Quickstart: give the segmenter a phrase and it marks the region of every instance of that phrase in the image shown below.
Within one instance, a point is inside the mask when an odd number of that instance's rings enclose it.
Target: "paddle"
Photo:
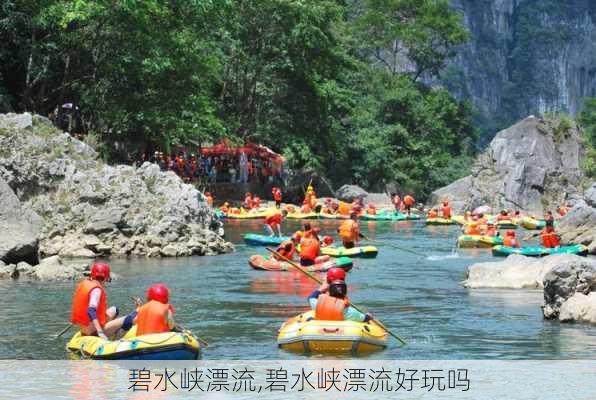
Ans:
[[[173,329],[183,332],[185,331],[187,332],[191,335],[196,338],[196,340],[202,344],[206,347],[210,346],[209,345],[206,341],[199,337],[191,331],[185,328],[178,324],[176,324]],[[142,301],[139,297],[129,296],[130,298],[135,304],[138,307],[142,305]]]
[[[375,243],[389,246],[399,250],[405,251],[418,256],[425,257],[425,255],[412,250],[395,245],[389,243],[381,242],[372,239],[360,233],[360,236],[364,239],[373,243]]]
[[[59,338],[72,328],[74,324],[70,323],[69,325],[65,327],[62,331],[58,333],[55,337],[57,339]]]
[[[284,256],[278,253],[274,250],[270,248],[266,247],[266,250],[277,256],[283,260],[287,262],[293,267],[301,272],[319,284],[324,283],[320,279],[315,276]],[[371,321],[389,334],[400,342],[405,345],[406,343],[405,341],[391,331],[379,321],[371,318]],[[358,307],[352,303],[348,304],[358,311],[364,314],[364,312]]]

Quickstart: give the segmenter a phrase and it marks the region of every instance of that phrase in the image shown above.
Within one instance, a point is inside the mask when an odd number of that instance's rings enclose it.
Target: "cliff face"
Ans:
[[[443,82],[458,98],[471,100],[484,116],[481,123],[486,130],[494,132],[498,129],[529,114],[542,114],[549,111],[566,111],[575,116],[580,110],[583,98],[596,96],[596,0],[452,0],[454,7],[463,14],[465,25],[470,32],[470,40],[443,73]]]

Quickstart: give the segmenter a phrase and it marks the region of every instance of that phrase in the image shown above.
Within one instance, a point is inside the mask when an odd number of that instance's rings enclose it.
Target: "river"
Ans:
[[[542,291],[500,290],[468,290],[461,286],[468,264],[492,258],[488,250],[454,250],[458,227],[426,227],[420,222],[361,222],[363,233],[380,242],[377,259],[357,259],[348,279],[351,301],[365,307],[408,342],[405,347],[392,340],[386,350],[365,357],[388,359],[583,359],[596,358],[596,328],[587,325],[565,324],[543,320],[541,313]],[[259,221],[231,221],[226,224],[227,238],[236,244],[236,252],[224,256],[169,259],[145,259],[111,260],[112,269],[120,278],[108,284],[108,302],[127,312],[132,309],[131,295],[143,297],[147,286],[154,282],[165,282],[171,289],[171,302],[175,306],[177,322],[195,332],[211,345],[202,352],[203,359],[292,359],[306,356],[278,349],[276,345],[277,330],[284,320],[306,309],[306,298],[315,286],[297,272],[276,273],[251,270],[246,261],[251,254],[266,253],[265,249],[244,246],[242,233],[261,231]],[[0,281],[0,295],[3,305],[0,315],[0,359],[66,359],[65,343],[72,332],[59,339],[51,338],[68,323],[71,298],[75,283],[16,283]],[[337,221],[314,221],[325,231],[335,231]],[[283,226],[287,232],[298,228],[298,222],[288,222]],[[389,245],[410,249],[419,254],[403,251]]]

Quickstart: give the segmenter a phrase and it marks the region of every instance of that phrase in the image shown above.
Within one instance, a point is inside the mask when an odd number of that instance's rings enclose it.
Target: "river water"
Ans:
[[[468,290],[461,286],[468,264],[492,258],[488,250],[454,250],[458,227],[425,227],[423,222],[361,222],[363,233],[380,242],[377,259],[357,259],[348,279],[351,301],[367,309],[407,341],[406,347],[392,340],[386,350],[365,357],[389,359],[596,359],[596,328],[586,325],[544,321],[541,314],[542,291],[498,290]],[[251,254],[267,252],[263,249],[245,246],[242,242],[242,233],[261,231],[259,221],[231,221],[226,224],[227,238],[236,244],[236,252],[224,256],[171,259],[151,259],[111,260],[112,268],[121,278],[108,285],[108,302],[127,312],[132,310],[131,295],[143,297],[147,286],[154,282],[165,282],[171,289],[171,302],[175,306],[177,322],[195,332],[211,345],[201,353],[204,359],[289,359],[305,357],[278,349],[276,345],[277,330],[284,320],[306,309],[306,297],[316,286],[296,272],[275,273],[251,270],[246,261]],[[71,298],[75,283],[50,283],[40,284],[0,282],[0,295],[3,305],[0,315],[0,359],[66,359],[65,343],[72,332],[59,339],[51,338],[68,323]],[[337,221],[315,221],[325,231],[332,232],[336,229]],[[300,225],[294,221],[285,223],[285,231],[296,230]],[[399,250],[389,245],[407,248],[419,254]]]

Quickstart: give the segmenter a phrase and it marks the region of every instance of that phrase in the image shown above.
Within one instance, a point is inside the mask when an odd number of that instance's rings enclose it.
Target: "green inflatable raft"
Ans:
[[[410,215],[398,213],[380,213],[375,215],[364,214],[360,216],[360,219],[364,221],[396,221],[415,220],[419,220],[421,216],[414,214],[410,214]]]
[[[588,254],[588,248],[583,245],[576,245],[562,246],[554,248],[546,248],[541,246],[516,248],[499,245],[492,248],[492,254],[495,256],[507,256],[513,254],[518,254],[531,257],[541,257],[553,254],[574,254],[584,256]]]

